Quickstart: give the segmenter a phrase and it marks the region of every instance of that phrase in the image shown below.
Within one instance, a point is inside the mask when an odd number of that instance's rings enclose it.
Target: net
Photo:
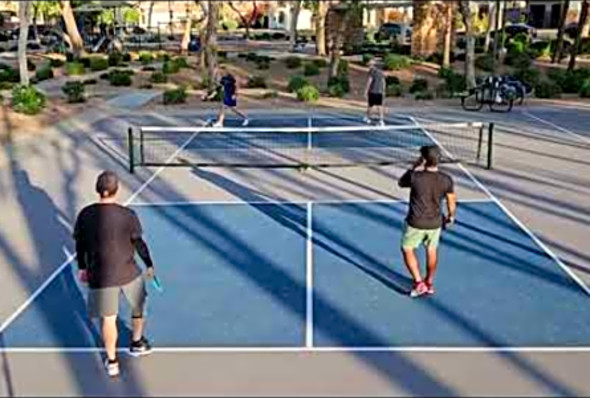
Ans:
[[[369,126],[283,127],[143,127],[129,131],[130,165],[132,170],[137,166],[186,166],[209,167],[337,167],[367,165],[387,165],[412,162],[417,158],[421,145],[436,145],[442,148],[443,155],[442,162],[484,163],[491,168],[491,159],[493,126],[481,123],[450,123],[406,126]]]

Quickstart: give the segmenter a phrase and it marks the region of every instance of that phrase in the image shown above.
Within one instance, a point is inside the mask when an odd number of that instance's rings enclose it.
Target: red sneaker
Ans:
[[[427,289],[427,294],[429,295],[433,295],[435,294],[435,290],[433,284],[434,283],[427,283],[426,281]]]
[[[428,293],[428,287],[426,283],[422,281],[421,282],[415,283],[410,293],[410,297],[414,298],[422,296]]]

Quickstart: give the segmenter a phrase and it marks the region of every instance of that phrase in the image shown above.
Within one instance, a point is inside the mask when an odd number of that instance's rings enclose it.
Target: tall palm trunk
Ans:
[[[448,2],[445,6],[445,26],[443,48],[443,57],[442,66],[449,69],[451,61],[451,57],[453,25],[454,5],[452,2]]]
[[[465,27],[466,46],[465,63],[465,76],[468,88],[472,88],[476,86],[475,71],[475,39],[473,29],[473,15],[471,11],[471,5],[469,0],[459,0],[459,7]]]
[[[208,14],[206,36],[204,45],[205,49],[205,61],[207,68],[207,73],[209,88],[210,89],[214,86],[216,77],[217,63],[217,31],[219,15],[219,2],[212,0],[208,0]]]
[[[29,80],[27,64],[27,46],[29,25],[30,9],[31,3],[28,1],[24,1],[19,4],[19,28],[20,28],[18,44],[18,59],[20,75],[20,83],[24,85],[29,85]]]
[[[326,56],[327,52],[326,43],[326,18],[329,8],[329,3],[326,1],[320,0],[317,6],[317,13],[315,21],[316,48],[317,55],[322,56]]]
[[[149,7],[148,10],[148,16],[147,25],[148,31],[150,31],[152,27],[152,23],[153,11],[155,5],[155,1],[150,1]]]
[[[495,2],[489,2],[488,13],[488,24],[486,32],[485,40],[484,45],[484,52],[487,53],[489,52],[491,41],[491,32],[495,29],[496,23],[496,17]]]
[[[289,42],[291,51],[295,50],[297,39],[297,27],[298,21],[301,5],[301,0],[294,0],[291,9],[290,33],[289,38]]]
[[[172,1],[170,0],[168,0],[169,21],[169,23],[170,36],[174,36],[173,23],[174,14],[172,6]]]
[[[499,47],[500,43],[500,38],[502,33],[500,31],[500,21],[502,18],[502,5],[501,0],[496,0],[496,13],[494,31],[495,31],[494,38],[492,57],[493,63],[493,69],[495,73],[497,63]]]
[[[81,55],[84,51],[84,47],[83,42],[78,29],[71,5],[70,0],[61,0],[60,4],[62,10],[62,14],[66,28],[67,33],[69,37],[69,42],[72,48],[73,53],[77,57]]]
[[[576,31],[576,35],[574,43],[572,47],[571,52],[568,68],[569,71],[573,71],[576,65],[576,59],[581,47],[582,30],[588,19],[589,8],[590,6],[589,0],[583,0],[582,7]]]
[[[551,63],[557,63],[561,61],[563,51],[564,39],[565,27],[570,4],[570,0],[565,0],[562,5],[557,38],[556,47],[554,52],[552,56]]]

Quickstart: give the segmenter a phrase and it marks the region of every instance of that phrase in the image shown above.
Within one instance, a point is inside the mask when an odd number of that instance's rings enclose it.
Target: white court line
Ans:
[[[570,130],[556,124],[550,121],[546,120],[534,115],[527,111],[523,111],[522,113],[527,116],[535,120],[554,128],[560,131],[570,135],[575,138],[584,142],[587,144],[590,144],[590,138],[573,132]]]
[[[478,187],[490,197],[492,201],[496,203],[512,221],[518,225],[520,229],[534,241],[575,283],[590,297],[590,289],[570,268],[566,266],[558,256],[547,246],[523,223],[481,182],[463,165],[459,163],[458,166]],[[441,148],[449,155],[449,153],[428,131],[421,127],[425,134],[426,134]],[[411,117],[418,126],[421,126],[415,118]]]
[[[28,307],[57,277],[61,272],[75,260],[76,256],[75,254],[71,254],[27,299],[13,314],[4,321],[0,327],[0,333],[3,333],[8,326],[25,311]],[[155,171],[150,177],[150,178],[143,183],[123,204],[125,206],[129,205],[160,173],[166,169],[166,166],[162,166]],[[199,133],[195,133],[166,160],[166,164],[170,163],[194,138]]]
[[[202,353],[250,353],[254,354],[261,353],[353,353],[357,352],[374,353],[388,352],[393,353],[409,353],[413,352],[420,353],[512,353],[590,353],[590,346],[553,346],[549,347],[531,346],[466,347],[448,346],[417,346],[397,347],[385,346],[381,347],[375,346],[337,346],[315,347],[309,348],[301,346],[293,347],[275,347],[263,346],[261,347],[159,347],[153,348],[153,353],[174,353],[179,354]],[[51,347],[41,347],[37,348],[29,347],[0,348],[0,353],[27,354],[91,354],[104,353],[106,349],[98,347],[67,347],[63,348]],[[126,348],[118,348],[116,352],[124,354],[130,351]]]
[[[185,201],[155,202],[137,202],[129,205],[135,207],[142,207],[183,206],[216,205],[299,205],[305,205],[310,202],[315,205],[332,204],[364,204],[368,203],[383,204],[408,203],[408,199],[336,199],[332,200],[316,200],[312,201],[306,200],[279,200],[241,201],[237,200],[217,201]],[[496,202],[489,197],[478,199],[461,199],[456,202],[460,203],[485,203]]]
[[[309,349],[313,347],[313,336],[314,330],[313,321],[314,317],[313,310],[313,228],[312,223],[313,218],[312,214],[313,206],[312,202],[307,202],[307,229],[306,252],[306,311],[305,346]]]

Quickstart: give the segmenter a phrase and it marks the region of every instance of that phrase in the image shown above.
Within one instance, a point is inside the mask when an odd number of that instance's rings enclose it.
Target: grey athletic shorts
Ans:
[[[119,310],[119,298],[122,292],[131,308],[133,318],[142,318],[144,314],[147,295],[143,276],[141,275],[126,285],[96,289],[89,289],[88,298],[88,311],[91,318],[105,317],[117,315]]]

